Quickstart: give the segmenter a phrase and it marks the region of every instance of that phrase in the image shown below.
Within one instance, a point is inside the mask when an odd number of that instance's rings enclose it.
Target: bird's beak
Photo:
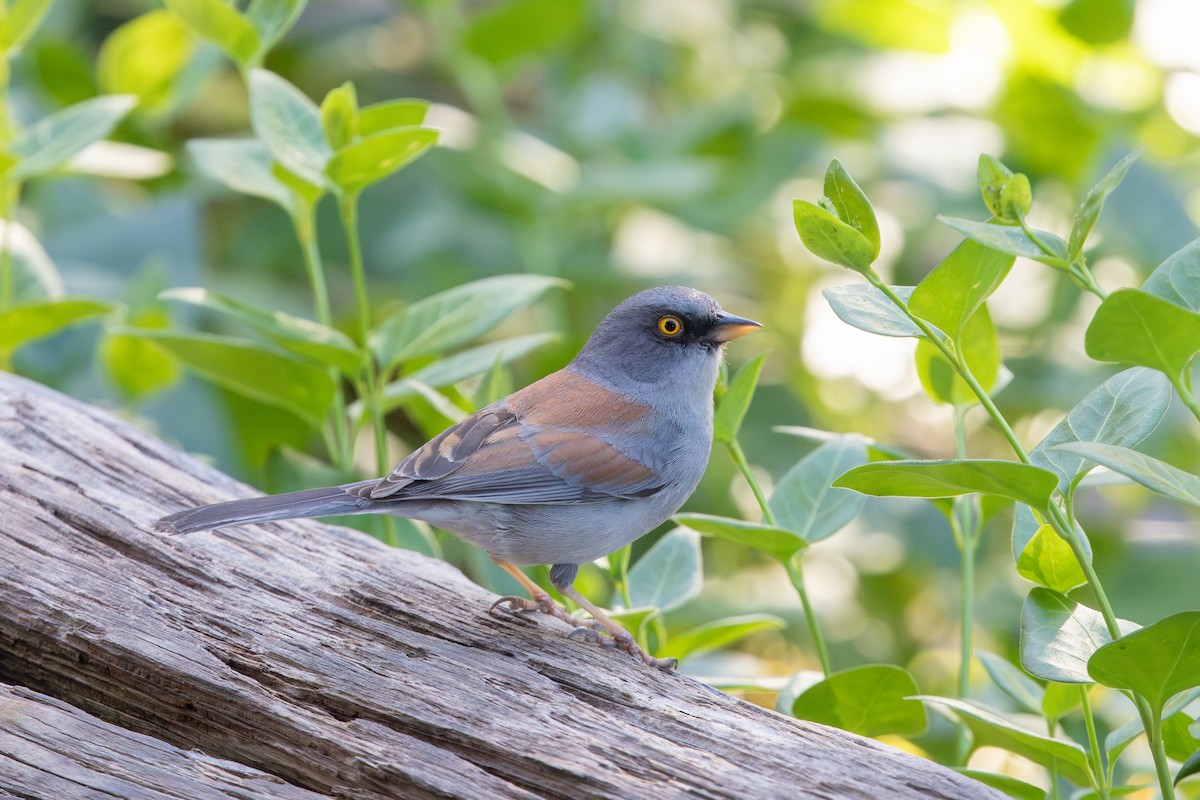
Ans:
[[[762,327],[760,323],[744,318],[721,312],[718,316],[710,331],[709,338],[720,343],[724,343],[754,331]]]

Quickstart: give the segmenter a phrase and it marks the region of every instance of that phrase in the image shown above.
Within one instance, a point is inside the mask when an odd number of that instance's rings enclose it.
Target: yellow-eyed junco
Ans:
[[[388,513],[429,522],[481,547],[534,598],[505,597],[492,606],[515,613],[538,610],[580,625],[515,565],[551,564],[550,583],[588,612],[611,635],[611,644],[659,668],[674,667],[674,660],[656,659],[641,651],[630,634],[572,587],[580,564],[600,558],[637,539],[669,518],[695,489],[707,466],[713,429],[713,391],[723,344],[760,327],[759,323],[725,313],[711,296],[685,287],[659,287],[632,296],[607,315],[572,362],[564,368],[479,411],[438,435],[399,463],[387,477],[337,486],[214,504],[174,513],[153,523],[157,530],[179,533],[281,519],[364,513]],[[593,627],[580,629],[599,641]]]

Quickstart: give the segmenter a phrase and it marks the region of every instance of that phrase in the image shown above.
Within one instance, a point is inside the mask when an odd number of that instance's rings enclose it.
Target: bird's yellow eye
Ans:
[[[678,336],[683,331],[683,323],[678,317],[671,315],[667,315],[660,318],[657,323],[657,328],[659,332],[665,336],[672,337]]]

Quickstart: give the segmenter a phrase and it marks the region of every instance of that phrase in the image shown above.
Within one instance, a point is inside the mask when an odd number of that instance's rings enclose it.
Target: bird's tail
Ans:
[[[169,533],[186,533],[235,525],[289,519],[365,513],[378,504],[351,492],[356,487],[377,483],[373,480],[347,485],[305,490],[289,493],[229,501],[189,509],[166,516],[153,523],[153,529]]]

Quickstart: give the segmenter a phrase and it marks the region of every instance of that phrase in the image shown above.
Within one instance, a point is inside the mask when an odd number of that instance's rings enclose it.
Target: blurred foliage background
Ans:
[[[915,284],[959,239],[933,216],[986,217],[974,178],[978,155],[989,152],[1034,181],[1033,226],[1065,235],[1076,200],[1118,157],[1140,145],[1145,152],[1105,208],[1091,264],[1104,287],[1136,286],[1158,262],[1196,237],[1200,212],[1200,6],[1191,0],[428,0],[314,0],[264,64],[315,98],[352,79],[362,104],[404,96],[433,101],[426,124],[441,130],[440,145],[395,177],[366,190],[361,212],[364,253],[377,318],[435,292],[490,275],[525,271],[566,278],[573,288],[552,291],[493,335],[556,331],[562,336],[511,366],[516,387],[563,365],[607,310],[638,289],[673,282],[699,287],[767,329],[729,348],[734,367],[765,347],[772,350],[741,437],[749,459],[767,487],[813,445],[772,429],[779,424],[859,432],[929,458],[954,453],[950,411],[925,399],[912,366],[912,341],[873,338],[836,320],[818,290],[856,280],[804,251],[792,226],[791,199],[819,196],[823,167],[834,156],[848,166],[875,204],[884,238],[880,269],[891,284]],[[243,134],[250,128],[244,80],[214,46],[191,36],[155,3],[120,0],[59,3],[10,69],[16,117],[30,120],[98,93],[137,93],[142,101],[112,138],[146,149],[108,153],[110,178],[69,172],[28,185],[20,213],[62,273],[68,293],[120,301],[139,324],[202,328],[219,322],[155,296],[171,286],[202,286],[268,308],[311,315],[301,254],[285,212],[259,199],[234,195],[199,175],[183,146],[192,138]],[[839,666],[885,660],[910,668],[927,694],[950,694],[956,665],[957,556],[947,525],[926,503],[871,500],[863,517],[807,554],[808,586]],[[263,489],[285,488],[278,450],[319,451],[307,425],[168,366],[156,391],[112,378],[98,326],[83,326],[19,351],[14,369],[92,402],[110,406]],[[1098,301],[1042,265],[1020,260],[990,304],[1013,380],[997,399],[1024,441],[1033,444],[1116,366],[1093,363],[1082,352],[1083,331]],[[1200,518],[1134,487],[1087,497],[1084,515],[1108,591],[1121,617],[1143,622],[1200,604]],[[667,621],[687,627],[723,615],[769,611],[791,623],[685,665],[693,673],[762,679],[814,666],[795,594],[778,564],[723,541],[705,540],[705,592]],[[979,572],[978,648],[1013,655],[1024,583],[1013,571],[1006,519],[985,536]],[[689,509],[757,519],[757,506],[720,449]],[[349,329],[352,292],[336,209],[326,201],[317,221],[337,313]],[[1185,469],[1200,471],[1198,433],[1176,406],[1145,449]],[[418,445],[440,422],[436,410],[414,403],[389,417],[395,457]],[[982,414],[970,416],[972,454],[1009,457]],[[483,581],[493,580],[475,556],[453,549],[450,555]]]

